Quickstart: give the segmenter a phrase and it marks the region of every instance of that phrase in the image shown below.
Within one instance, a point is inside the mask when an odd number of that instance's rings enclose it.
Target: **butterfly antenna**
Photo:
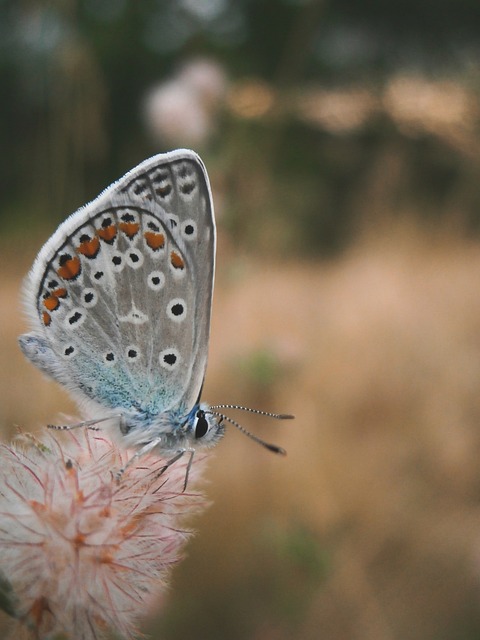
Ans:
[[[294,419],[295,416],[288,414],[279,414],[246,407],[238,405],[224,404],[220,405],[209,406],[212,409],[233,409],[240,410],[268,417],[281,420],[290,419]]]
[[[225,420],[234,426],[239,430],[245,435],[267,449],[277,454],[286,455],[286,450],[281,447],[267,442],[250,432],[233,419],[223,414],[216,411],[211,411],[209,410],[204,412],[216,416],[224,420]],[[276,414],[270,414],[274,417],[276,417]],[[233,406],[228,408],[234,408]]]

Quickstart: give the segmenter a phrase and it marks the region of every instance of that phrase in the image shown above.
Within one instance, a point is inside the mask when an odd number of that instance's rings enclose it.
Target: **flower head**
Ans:
[[[63,634],[72,640],[98,639],[107,628],[127,638],[134,637],[136,620],[147,613],[163,593],[171,566],[178,561],[189,532],[182,528],[182,517],[203,505],[201,495],[189,491],[203,465],[200,457],[196,457],[191,469],[188,490],[183,492],[187,460],[180,460],[161,473],[166,461],[152,455],[144,456],[129,467],[118,483],[114,473],[124,465],[129,455],[98,434],[70,431],[64,441],[49,435],[40,442],[30,439],[30,445],[0,446],[0,570],[9,582],[14,594],[15,615],[32,629],[36,638],[50,637],[54,634]]]

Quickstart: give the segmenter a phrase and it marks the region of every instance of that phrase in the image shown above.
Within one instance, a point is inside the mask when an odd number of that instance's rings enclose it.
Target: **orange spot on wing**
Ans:
[[[42,316],[42,320],[45,326],[49,326],[51,322],[51,317],[49,313],[45,311],[43,311]]]
[[[57,298],[63,298],[67,297],[67,289],[63,288],[59,288],[51,292],[51,295]]]
[[[169,195],[172,190],[172,185],[168,184],[164,186],[160,186],[155,189],[156,194],[160,196],[161,197],[165,197]]]
[[[137,234],[139,229],[139,225],[138,223],[128,222],[120,222],[119,226],[122,231],[128,236],[126,237],[132,238]]]
[[[86,257],[91,259],[96,257],[99,251],[100,245],[99,239],[95,237],[93,238],[82,242],[77,249],[77,251]]]
[[[165,238],[164,234],[151,231],[146,231],[144,234],[145,240],[147,244],[151,249],[155,251],[159,250],[163,248],[165,244]]]
[[[110,244],[114,241],[117,233],[117,229],[115,225],[112,225],[102,228],[96,230],[97,235],[104,241]]]
[[[184,269],[185,267],[185,263],[182,257],[176,251],[172,251],[170,256],[170,260],[172,265],[175,269]]]
[[[44,299],[43,303],[47,310],[49,311],[53,311],[57,309],[60,304],[60,303],[57,297],[53,295],[50,295]]]
[[[81,270],[81,265],[79,257],[73,257],[63,262],[57,270],[57,274],[62,278],[66,280],[72,280],[76,278],[80,274]]]

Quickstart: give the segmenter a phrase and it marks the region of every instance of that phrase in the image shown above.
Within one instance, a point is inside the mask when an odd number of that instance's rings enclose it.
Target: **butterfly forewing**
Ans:
[[[203,381],[206,365],[214,268],[215,232],[212,201],[207,176],[201,160],[192,151],[179,151],[151,158],[130,172],[91,203],[68,218],[42,249],[32,270],[27,300],[35,300],[34,314],[37,328],[55,354],[55,366],[50,366],[46,357],[37,365],[72,389],[107,407],[128,409],[132,407],[147,414],[155,415],[172,408],[189,411],[197,400]]]

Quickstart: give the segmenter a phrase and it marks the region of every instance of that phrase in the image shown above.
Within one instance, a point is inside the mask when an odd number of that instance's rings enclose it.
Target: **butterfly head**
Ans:
[[[223,436],[225,432],[223,421],[223,417],[215,415],[209,411],[207,405],[202,404],[196,406],[189,415],[186,426],[188,439],[195,445],[200,445],[208,447],[214,446]]]

